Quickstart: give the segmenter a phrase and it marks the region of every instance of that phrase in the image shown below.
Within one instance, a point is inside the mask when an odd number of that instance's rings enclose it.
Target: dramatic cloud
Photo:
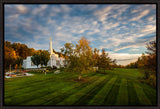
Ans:
[[[11,4],[7,4],[5,7],[4,17],[5,19],[5,40],[13,42],[19,42],[27,44],[29,47],[37,49],[48,49],[49,45],[49,39],[51,36],[53,43],[53,47],[56,51],[60,51],[60,48],[64,46],[64,44],[68,42],[76,44],[82,36],[86,37],[89,41],[92,48],[105,49],[109,53],[111,57],[117,59],[117,63],[122,64],[127,64],[136,60],[140,54],[144,53],[146,50],[145,46],[149,41],[156,40],[156,5],[152,4],[122,5],[124,4],[101,4],[97,5],[95,4],[81,5],[69,4],[65,5],[55,4],[19,4],[15,5]]]

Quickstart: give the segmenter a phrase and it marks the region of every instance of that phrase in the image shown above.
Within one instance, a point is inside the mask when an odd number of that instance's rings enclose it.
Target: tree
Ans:
[[[10,63],[13,67],[14,66],[16,65],[16,60],[17,56],[14,50],[15,49],[10,48],[5,45],[4,48],[4,56],[5,64],[5,68],[9,68]]]
[[[148,51],[145,52],[149,55],[148,56],[147,63],[148,61],[147,67],[154,72],[156,72],[156,42],[155,41],[151,41],[150,43],[149,41],[149,45],[148,43],[146,47]]]
[[[146,80],[147,83],[154,87],[156,87],[156,42],[154,41],[150,41],[152,42],[149,42],[146,46],[147,49],[146,54],[142,53],[142,56],[138,58],[138,59],[135,63],[131,63],[130,62],[129,67],[133,67],[136,68],[136,66],[140,69],[141,69],[141,73],[142,71],[144,75],[143,79]],[[133,66],[134,64],[135,66]]]
[[[41,61],[41,65],[43,65],[47,66],[47,64],[50,58],[50,53],[48,51],[44,50],[42,52],[41,50],[40,57]]]
[[[23,58],[19,56],[18,56],[16,60],[16,64],[19,66],[21,66],[23,63]]]
[[[108,57],[108,53],[105,52],[105,49],[102,49],[102,54],[100,56],[98,61],[98,65],[99,69],[104,71],[104,73],[107,68],[110,69],[111,59],[112,58]]]
[[[38,69],[38,65],[41,64],[41,55],[40,51],[37,51],[36,54],[35,52],[31,58],[31,60],[37,67]]]
[[[67,68],[67,69],[71,69],[73,71],[77,72],[79,74],[78,79],[81,80],[81,74],[85,72],[89,72],[87,71],[91,70],[92,65],[93,67],[92,62],[92,50],[90,46],[89,47],[89,42],[86,38],[82,37],[78,42],[78,45],[77,43],[75,48],[74,50],[74,45],[70,43],[66,43],[62,49],[61,50],[61,51],[63,54],[66,60],[68,65]]]
[[[93,55],[93,66],[98,66],[99,54],[99,50],[96,48],[94,48]]]
[[[22,66],[23,60],[24,58],[25,60],[27,56],[31,56],[37,51],[32,48],[28,48],[27,45],[19,43],[13,43],[12,45],[10,41],[5,41],[4,44],[4,49],[5,57],[4,55],[5,59],[5,68],[9,68],[7,67],[11,64],[13,66],[15,66],[17,63],[18,67],[21,63]]]
[[[74,56],[74,48],[73,50],[74,45],[71,43],[66,43],[62,49],[61,47],[61,52],[64,56],[65,60],[65,67],[67,67],[66,65],[68,64],[68,67],[73,67],[74,66],[70,64],[74,63],[71,61],[73,61],[75,57]],[[69,65],[70,65],[71,66],[69,66]]]
[[[9,41],[5,41],[4,44],[5,46],[11,48],[12,46],[11,42]]]
[[[28,56],[32,56],[36,51],[34,48],[28,48]]]
[[[117,67],[116,60],[117,59],[113,59],[112,62],[112,66],[111,64],[112,68],[112,69]]]
[[[90,46],[89,47],[89,42],[86,38],[82,37],[78,42],[78,44],[76,44],[76,48],[75,50],[76,54],[75,52],[76,57],[75,59],[77,60],[75,64],[76,65],[75,68],[78,69],[79,76],[78,78],[80,81],[81,77],[81,74],[85,72],[86,72],[91,69],[92,65],[92,50]]]

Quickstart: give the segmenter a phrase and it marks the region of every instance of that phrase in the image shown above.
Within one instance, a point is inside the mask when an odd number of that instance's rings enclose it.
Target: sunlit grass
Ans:
[[[5,105],[156,105],[156,90],[146,84],[138,82],[138,78],[143,76],[138,69],[116,69],[114,70],[106,70],[106,74],[96,73],[95,72],[82,74],[82,81],[77,81],[78,75],[77,73],[64,72],[57,74],[49,73],[45,75],[41,73],[37,73],[31,72],[35,75],[31,77],[11,78],[5,79],[4,102]]]

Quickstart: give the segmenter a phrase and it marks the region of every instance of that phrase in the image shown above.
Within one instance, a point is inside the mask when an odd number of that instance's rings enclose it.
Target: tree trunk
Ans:
[[[78,80],[81,80],[81,72],[78,78]]]

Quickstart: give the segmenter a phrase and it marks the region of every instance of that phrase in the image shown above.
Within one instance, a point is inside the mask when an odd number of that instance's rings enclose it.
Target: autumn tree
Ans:
[[[69,63],[71,68],[72,67],[74,66],[70,64],[73,64],[73,62],[72,62],[74,59],[75,58],[73,52],[74,54],[74,45],[71,43],[66,43],[62,49],[61,47],[61,52],[64,56],[65,60],[65,68],[68,63],[69,66]]]
[[[156,87],[156,42],[154,41],[150,41],[152,42],[149,42],[146,46],[147,49],[146,54],[142,53],[142,56],[137,59],[139,60],[135,61],[137,62],[131,63],[127,66],[130,67],[134,68],[138,67],[144,75],[143,79],[146,80],[147,83],[154,87]]]
[[[89,42],[86,38],[82,37],[78,42],[78,45],[77,43],[75,48],[74,49],[74,45],[70,43],[66,43],[62,49],[61,50],[62,53],[64,54],[65,58],[67,61],[68,66],[67,69],[72,69],[72,71],[78,72],[79,76],[78,79],[81,80],[81,74],[85,72],[89,72],[87,71],[91,70],[92,65],[93,67],[92,62],[92,50],[90,46],[89,47]]]
[[[155,41],[151,41],[150,43],[149,41],[149,45],[148,43],[146,47],[148,51],[145,52],[149,55],[147,57],[146,70],[143,72],[147,73],[145,72],[149,73],[149,76],[147,80],[146,80],[148,84],[150,84],[152,86],[156,87],[156,42]]]
[[[12,48],[12,45],[10,41],[5,41],[4,44],[6,47],[11,48]]]
[[[4,46],[4,57],[5,63],[4,61],[5,65],[4,64],[5,68],[9,68],[10,63],[13,67],[14,66],[16,65],[16,60],[17,56],[14,50],[15,49],[10,48],[6,46]]]
[[[99,54],[99,50],[96,48],[94,48],[93,55],[93,66],[98,66]]]
[[[19,56],[16,58],[16,63],[19,67],[20,68],[22,66],[23,62],[23,58]]]
[[[149,55],[148,56],[147,62],[148,61],[147,67],[154,72],[156,72],[156,42],[155,41],[151,41],[150,43],[149,41],[149,45],[148,43],[146,47],[148,51],[145,52]]]
[[[28,55],[26,56],[31,56],[37,51],[33,48],[28,48]]]
[[[24,59],[26,59],[27,56],[32,56],[33,54],[36,50],[35,50],[32,48],[28,48],[28,46],[24,44],[19,43],[15,43],[15,41],[12,45],[11,42],[7,41],[5,41],[6,46],[11,48],[14,49],[15,53],[16,51],[16,55],[22,57]]]
[[[111,61],[111,65],[112,69],[117,67],[116,61],[118,60],[114,59]]]
[[[76,57],[76,61],[77,60],[75,68],[76,68],[79,74],[78,80],[79,79],[80,81],[81,77],[81,74],[90,70],[92,66],[92,50],[89,44],[89,42],[86,38],[82,37],[78,42],[78,44],[76,44],[76,50],[75,48],[76,55],[75,53]]]

